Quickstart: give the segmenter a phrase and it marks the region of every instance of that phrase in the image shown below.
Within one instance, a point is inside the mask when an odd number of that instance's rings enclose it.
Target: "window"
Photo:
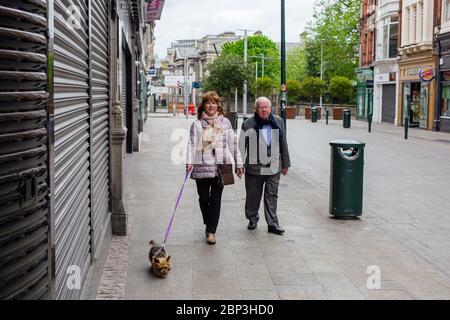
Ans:
[[[443,116],[450,117],[450,84],[449,84],[442,86],[442,97],[441,112],[441,116]]]
[[[397,15],[392,17],[389,17],[383,20],[381,32],[382,32],[382,41],[381,45],[382,49],[380,53],[379,59],[383,59],[394,58],[397,56],[398,28],[398,19]]]
[[[398,38],[398,21],[393,23],[392,24],[392,19],[391,22],[389,26],[389,40],[388,57],[390,58],[394,58],[397,56]]]
[[[412,6],[411,9],[411,21],[410,30],[411,28],[410,35],[410,43],[415,43],[416,41],[416,32],[417,14],[417,6]]]
[[[442,12],[443,14],[442,19],[443,17],[443,22],[450,22],[450,0],[443,0]]]

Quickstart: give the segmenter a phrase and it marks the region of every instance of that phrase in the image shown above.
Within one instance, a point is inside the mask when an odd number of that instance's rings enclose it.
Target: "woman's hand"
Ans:
[[[186,164],[186,171],[191,172],[193,168],[193,164]]]
[[[244,169],[242,168],[238,168],[236,171],[237,176],[240,178],[242,177],[244,173]]]

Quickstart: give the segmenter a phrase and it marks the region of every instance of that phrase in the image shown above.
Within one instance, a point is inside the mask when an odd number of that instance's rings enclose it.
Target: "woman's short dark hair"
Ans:
[[[212,102],[218,105],[217,109],[219,114],[224,115],[224,111],[222,105],[220,96],[214,91],[209,91],[202,95],[201,103],[197,111],[197,115],[198,119],[201,119],[203,111],[204,111],[205,104],[209,102]]]

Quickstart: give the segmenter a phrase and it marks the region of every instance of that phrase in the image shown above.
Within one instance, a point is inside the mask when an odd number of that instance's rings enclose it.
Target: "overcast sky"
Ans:
[[[260,30],[275,42],[280,42],[281,37],[280,26],[281,1],[273,0],[166,0],[160,21],[156,21],[155,38],[155,49],[159,58],[164,58],[169,47],[173,41],[181,39],[199,39],[206,35],[217,34],[227,31],[233,31],[239,34],[243,33],[237,29]],[[303,30],[307,22],[312,19],[313,6],[314,0],[285,0],[286,12],[286,42],[299,42],[299,35]]]

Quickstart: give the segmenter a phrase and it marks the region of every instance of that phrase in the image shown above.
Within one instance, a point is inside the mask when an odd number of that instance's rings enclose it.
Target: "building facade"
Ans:
[[[436,77],[438,89],[437,90],[436,108],[435,130],[438,130],[446,132],[450,132],[450,0],[437,1],[437,13],[436,15],[438,28],[436,38],[435,38],[437,58],[437,73]]]
[[[373,64],[375,60],[375,48],[376,26],[376,0],[362,0],[361,4],[360,25],[360,31],[359,66],[356,70],[356,102],[357,106],[356,111],[356,117],[359,119],[367,119],[368,114],[373,113],[373,83],[374,79]]]
[[[0,231],[0,299],[79,299],[85,297],[88,289],[96,279],[94,270],[101,267],[102,256],[107,252],[111,235],[125,235],[127,231],[127,220],[123,181],[127,155],[139,150],[139,135],[138,130],[140,106],[139,75],[144,64],[147,45],[145,35],[144,0],[80,0],[72,2],[58,1],[9,1],[0,6],[0,139],[3,143],[0,153]]]
[[[396,119],[397,101],[397,78],[398,64],[397,66],[399,18],[398,20],[399,0],[379,0],[376,9],[376,53],[375,60],[373,64],[374,69],[373,110],[373,122],[378,123],[384,122],[394,124]]]
[[[435,4],[433,0],[402,0],[401,5],[400,17],[401,29],[398,66],[399,83],[398,86],[398,96],[397,125],[404,125],[407,120],[410,127],[418,127],[432,130],[435,116],[435,103],[436,81],[434,77],[436,66],[436,57],[433,48]]]

